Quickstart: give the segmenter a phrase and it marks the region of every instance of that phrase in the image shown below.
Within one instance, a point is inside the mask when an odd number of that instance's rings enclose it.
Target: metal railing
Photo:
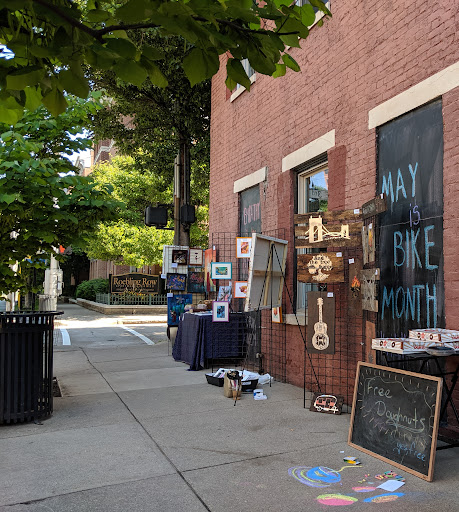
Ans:
[[[101,293],[96,293],[96,302],[109,305],[146,305],[150,306],[155,305],[167,305],[167,295],[137,294],[123,294]]]

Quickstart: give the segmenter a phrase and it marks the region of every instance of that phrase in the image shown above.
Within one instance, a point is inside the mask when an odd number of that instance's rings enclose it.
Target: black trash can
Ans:
[[[53,344],[54,318],[63,312],[15,312],[11,313],[0,313],[0,424],[6,424],[36,420],[49,416],[53,409]]]

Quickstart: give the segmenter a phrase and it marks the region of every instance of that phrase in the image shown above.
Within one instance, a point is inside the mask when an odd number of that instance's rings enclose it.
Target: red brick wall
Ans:
[[[456,62],[459,54],[459,41],[456,36],[457,4],[444,0],[434,3],[416,0],[370,2],[351,0],[346,2],[331,0],[332,19],[326,21],[323,27],[314,27],[301,49],[293,48],[289,51],[303,69],[298,74],[288,70],[286,77],[275,80],[258,74],[250,92],[243,92],[233,103],[229,100],[224,82],[226,56],[222,56],[222,67],[213,80],[212,95],[210,200],[210,233],[238,231],[237,194],[233,194],[233,182],[263,167],[268,166],[268,176],[265,183],[260,184],[263,232],[285,227],[290,247],[287,265],[287,283],[292,291],[294,184],[294,172],[282,172],[282,158],[328,132],[335,129],[335,147],[328,152],[330,209],[356,208],[376,195],[376,129],[368,129],[368,111]],[[459,329],[459,279],[456,201],[459,190],[459,146],[457,138],[459,123],[459,89],[443,95],[444,135],[444,236],[446,327]],[[303,364],[303,342],[293,327],[287,327],[287,380],[302,386]]]

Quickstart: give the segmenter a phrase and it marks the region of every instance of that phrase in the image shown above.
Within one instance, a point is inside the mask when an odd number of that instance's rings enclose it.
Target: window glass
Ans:
[[[298,213],[308,213],[328,210],[328,169],[327,165],[323,165],[318,168],[306,171],[298,175]],[[306,295],[308,291],[314,291],[319,290],[318,285],[304,283],[297,281],[297,310],[307,308],[307,302]],[[320,252],[320,249],[299,249],[296,253],[301,254]]]

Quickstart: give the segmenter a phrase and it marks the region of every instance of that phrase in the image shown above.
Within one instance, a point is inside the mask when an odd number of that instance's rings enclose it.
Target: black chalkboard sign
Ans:
[[[377,194],[386,194],[387,210],[379,216],[379,229],[377,241],[380,271],[378,337],[407,337],[409,329],[445,327],[443,257],[443,131],[442,104],[440,99],[390,122],[378,129]]]
[[[366,363],[358,362],[351,421],[348,441],[349,445],[398,467],[428,481],[432,481],[433,475],[440,409],[442,384],[441,378]]]

